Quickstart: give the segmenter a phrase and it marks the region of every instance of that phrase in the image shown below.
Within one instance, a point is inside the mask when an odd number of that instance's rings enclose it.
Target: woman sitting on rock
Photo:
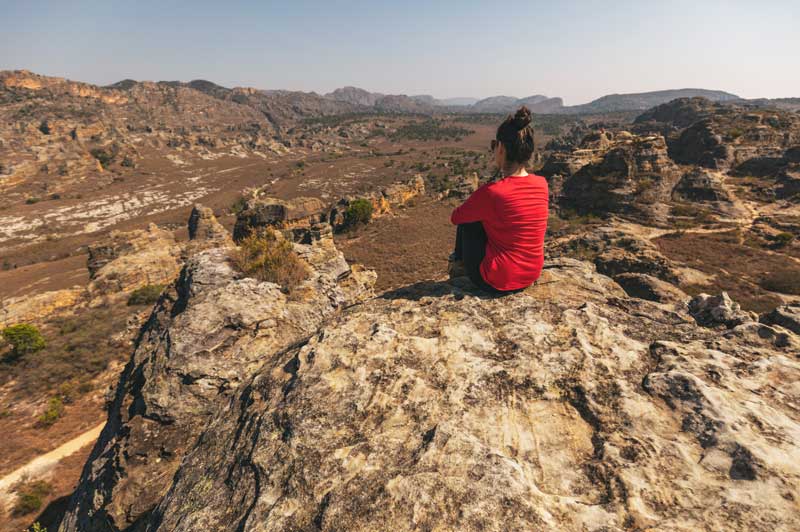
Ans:
[[[543,248],[548,216],[548,186],[545,177],[527,173],[525,167],[534,152],[534,136],[529,108],[522,106],[514,116],[509,115],[497,129],[496,138],[490,143],[496,164],[503,177],[480,187],[460,206],[453,211],[450,222],[457,225],[455,252],[450,257],[450,276],[466,274],[478,287],[493,293],[508,293],[526,288],[539,278],[543,264]]]

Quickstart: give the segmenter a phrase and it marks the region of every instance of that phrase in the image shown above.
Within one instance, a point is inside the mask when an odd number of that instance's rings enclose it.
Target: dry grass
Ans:
[[[748,244],[749,240],[735,231],[707,234],[688,233],[667,235],[654,240],[661,252],[669,258],[686,264],[714,277],[711,285],[681,287],[691,295],[701,292],[712,293],[725,290],[745,309],[760,312],[770,311],[782,301],[773,291],[788,294],[797,293],[800,276],[800,266],[784,254],[769,251]]]
[[[278,238],[272,231],[261,233],[252,233],[240,242],[232,257],[234,264],[244,273],[261,281],[272,282],[281,286],[284,291],[289,292],[298,287],[309,275],[307,266],[294,251],[291,242]]]
[[[54,317],[40,327],[47,346],[37,352],[29,353],[17,358],[5,357],[0,360],[0,385],[15,380],[14,393],[17,397],[39,397],[57,392],[66,382],[71,386],[73,395],[91,389],[85,385],[103,371],[111,360],[125,358],[129,353],[129,346],[114,342],[112,337],[126,329],[127,319],[131,312],[128,307],[121,305],[82,310],[79,315]]]
[[[47,482],[42,480],[23,482],[15,488],[17,497],[12,511],[12,515],[19,516],[30,514],[38,510],[42,507],[43,500],[52,492],[52,486]]]

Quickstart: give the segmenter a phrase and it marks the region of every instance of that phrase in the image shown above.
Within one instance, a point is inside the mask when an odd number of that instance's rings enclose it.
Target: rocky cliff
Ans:
[[[293,244],[314,274],[289,298],[276,285],[243,277],[228,264],[229,243],[199,252],[188,260],[175,286],[162,297],[140,334],[135,350],[121,377],[105,429],[93,451],[60,531],[172,530],[793,530],[800,527],[800,387],[798,308],[787,306],[759,320],[726,297],[699,296],[690,302],[677,291],[667,304],[632,297],[588,262],[551,258],[538,285],[508,297],[492,298],[473,289],[465,279],[423,282],[373,298],[370,273],[347,265],[324,231],[308,244]]]

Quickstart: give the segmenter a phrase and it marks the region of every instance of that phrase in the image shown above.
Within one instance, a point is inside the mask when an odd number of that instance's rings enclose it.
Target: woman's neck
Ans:
[[[503,168],[503,172],[504,176],[508,177],[515,176],[524,176],[528,175],[527,171],[523,165],[514,165],[512,166],[507,166]]]

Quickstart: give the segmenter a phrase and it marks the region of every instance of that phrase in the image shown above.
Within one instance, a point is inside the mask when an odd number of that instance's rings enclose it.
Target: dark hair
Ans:
[[[534,132],[531,125],[532,117],[530,110],[525,106],[521,106],[512,117],[510,114],[501,124],[497,129],[496,138],[505,148],[507,161],[522,164],[527,163],[531,157],[534,151]]]

